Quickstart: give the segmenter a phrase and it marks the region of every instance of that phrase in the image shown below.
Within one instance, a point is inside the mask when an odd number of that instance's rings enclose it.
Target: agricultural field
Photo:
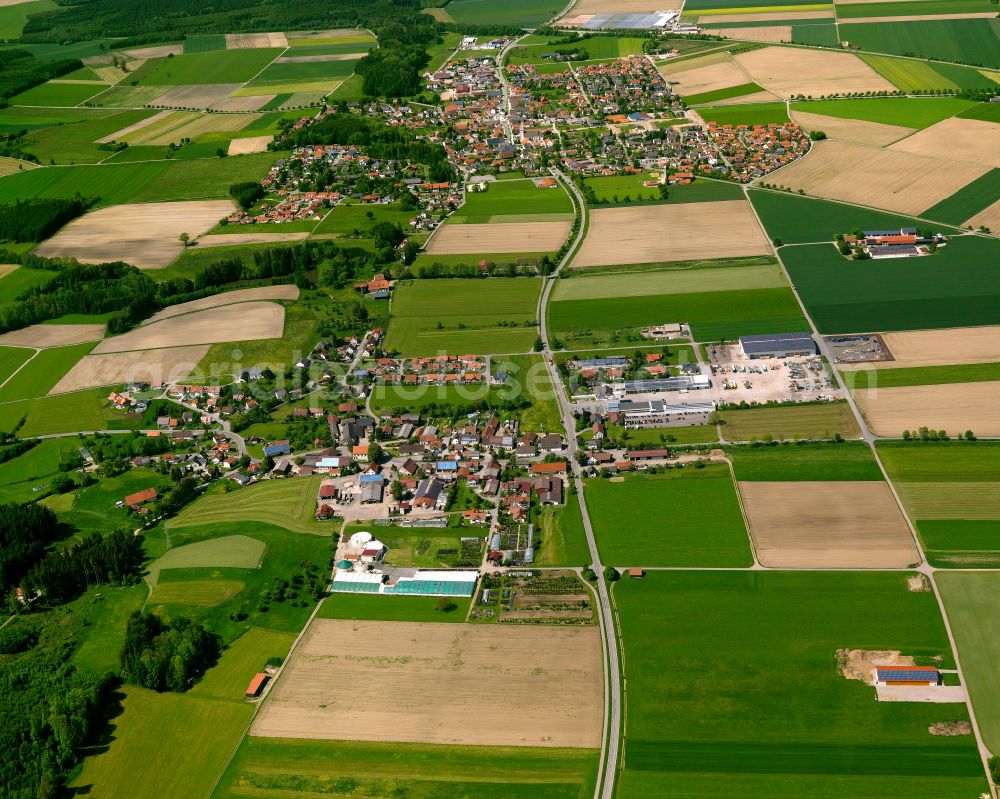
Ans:
[[[53,10],[57,8],[57,4],[51,0],[30,0],[26,2],[16,2],[0,6],[0,39],[10,40],[19,38],[30,15]]]
[[[488,0],[452,0],[445,8],[446,15],[456,23],[468,25],[507,25],[521,27],[537,27],[560,12],[564,6],[540,3],[535,0],[507,0],[502,5]]]
[[[65,83],[53,81],[48,82],[34,87],[11,98],[11,103],[18,106],[69,107],[81,104],[108,88],[104,82],[72,83]]]
[[[454,607],[449,609],[440,608],[436,597],[409,596],[405,602],[396,602],[395,598],[381,595],[336,593],[325,598],[317,614],[318,619],[343,619],[377,621],[398,621],[428,623],[465,623],[472,598],[453,598]]]
[[[1000,215],[996,209],[1000,199],[1000,169],[994,168],[947,198],[923,212],[922,216],[932,219],[939,219],[956,225],[969,224],[975,227],[982,225],[989,227],[997,225]]]
[[[993,442],[957,442],[879,442],[878,453],[917,531],[930,563],[940,568],[996,568],[1000,561],[1000,448]]]
[[[573,221],[573,206],[561,183],[552,188],[537,188],[532,180],[522,180],[496,181],[486,184],[487,191],[467,191],[465,202],[449,219],[449,224],[464,223],[506,223],[548,221]]]
[[[668,198],[661,197],[660,187],[646,187],[642,185],[649,178],[645,176],[613,176],[584,178],[585,185],[593,190],[597,199],[605,203],[615,203],[615,197],[626,204],[632,200],[638,201],[653,200],[660,204],[712,202],[743,199],[742,189],[734,183],[720,181],[700,180],[689,185],[672,186],[668,188]]]
[[[185,53],[162,61],[140,79],[140,84],[146,86],[179,86],[209,84],[241,84],[251,79],[283,52],[276,48],[269,49],[259,48],[207,52]]]
[[[37,498],[39,494],[32,489],[40,485],[47,485],[51,479],[61,472],[61,465],[70,463],[73,455],[80,445],[80,439],[73,437],[57,439],[45,439],[27,452],[0,465],[0,503],[31,501]]]
[[[95,345],[91,342],[80,344],[44,349],[40,350],[0,387],[0,403],[45,396],[60,380],[70,370],[93,349]]]
[[[841,482],[858,481],[882,481],[882,474],[869,447],[862,442],[846,442],[834,444],[806,444],[802,443],[729,448],[727,452],[732,460],[736,479],[745,482],[809,482],[832,480]]]
[[[895,87],[854,54],[848,53],[775,47],[767,47],[737,54],[733,59],[750,77],[752,81],[782,98],[810,97],[857,92],[892,91]]]
[[[936,124],[898,142],[889,148],[893,151],[940,158],[952,158],[956,157],[995,168],[1000,167],[1000,126],[987,121],[954,117]],[[998,184],[995,178],[992,185]]]
[[[720,125],[765,125],[775,123],[787,123],[789,119],[786,106],[783,102],[758,102],[745,105],[721,105],[698,107],[696,110],[698,115],[707,122],[715,122]]]
[[[921,97],[887,98],[874,98],[864,99],[820,100],[794,102],[791,110],[898,126],[922,129],[977,107],[971,101],[955,98],[925,98]]]
[[[995,380],[998,371],[994,368],[982,381],[935,383],[931,385],[906,385],[854,390],[854,396],[873,433],[881,436],[900,437],[905,431],[926,427],[959,435],[969,431],[984,436],[1000,436],[1000,411],[997,406],[1000,399],[1000,381]]]
[[[571,218],[559,221],[537,221],[488,224],[465,224],[448,222],[437,229],[425,247],[425,252],[430,256],[457,254],[473,255],[485,252],[506,253],[516,253],[524,251],[553,252],[559,249],[569,236],[572,224]]]
[[[909,92],[929,89],[941,91],[964,89],[991,88],[997,84],[985,74],[972,68],[950,64],[918,61],[918,60],[863,53],[859,56],[875,70],[902,91]],[[852,28],[845,28],[845,32],[849,33]],[[921,5],[927,4],[921,0]]]
[[[991,293],[993,284],[993,267],[1000,252],[999,242],[981,237],[965,236],[951,239],[946,247],[932,257],[876,262],[852,262],[844,259],[832,245],[817,245],[782,249],[781,257],[800,296],[820,332],[831,333],[921,330],[999,324],[998,296]],[[942,270],[949,276],[946,284],[940,281]]]
[[[886,333],[883,338],[894,359],[889,361],[852,365],[840,364],[841,371],[877,369],[876,381],[894,378],[885,371],[902,370],[905,374],[902,384],[918,374],[923,378],[931,378],[936,374],[944,374],[933,369],[921,369],[915,367],[946,367],[954,369],[954,373],[972,376],[964,367],[972,365],[990,368],[1000,360],[1000,326],[975,327]]]
[[[540,280],[529,278],[492,278],[486,279],[418,280],[398,286],[394,293],[391,319],[385,342],[386,349],[407,356],[446,354],[479,354],[528,352],[537,336],[537,299],[541,289]]]
[[[1000,68],[1000,30],[995,19],[940,19],[936,20],[901,21],[888,25],[875,22],[865,22],[851,25],[842,29],[841,34],[850,43],[872,52],[911,56],[991,68]]]
[[[621,37],[593,36],[581,44],[586,51],[589,61],[618,58],[634,55],[642,55],[644,39],[636,37]],[[514,64],[530,63],[538,65],[552,63],[550,59],[542,58],[543,54],[550,53],[559,46],[558,37],[552,37],[555,44],[548,44],[549,37],[543,37],[543,42],[526,41],[510,51],[508,62]]]
[[[586,480],[585,495],[602,562],[620,567],[633,566],[731,567],[748,566],[753,562],[746,529],[728,466],[716,463],[699,468],[691,466],[653,474],[627,475],[619,483],[601,477]]]
[[[972,736],[934,737],[927,730],[932,723],[968,719],[964,704],[877,703],[874,688],[839,674],[838,651],[862,646],[920,657],[941,657],[937,664],[948,669],[954,660],[933,593],[909,591],[905,574],[790,573],[780,572],[658,572],[614,585],[624,650],[626,694],[624,767],[618,778],[619,797],[682,797],[751,794],[787,799],[806,795],[820,799],[871,797],[873,784],[885,795],[919,797],[974,795],[986,788],[982,767]],[[685,663],[663,680],[663,663]]]
[[[583,527],[582,514],[577,497],[571,494],[567,498],[566,505],[560,508],[548,507],[542,509],[542,517],[540,525],[536,527],[535,566],[573,566],[590,561],[590,554]]]
[[[810,132],[821,131],[831,139],[852,142],[859,144],[878,146],[886,146],[914,133],[916,129],[893,125],[829,116],[794,110],[791,118],[804,129]]]

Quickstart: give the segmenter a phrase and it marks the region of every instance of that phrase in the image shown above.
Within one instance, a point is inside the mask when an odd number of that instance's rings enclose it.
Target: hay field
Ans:
[[[807,156],[774,173],[775,180],[793,190],[804,189],[807,194],[910,214],[918,214],[951,195],[989,170],[987,166],[964,161],[952,161],[856,144],[851,142],[829,140],[817,142]]]
[[[446,224],[433,235],[425,251],[430,254],[501,253],[556,251],[566,241],[572,226],[571,221],[554,221],[505,224]]]
[[[253,736],[433,743],[596,748],[600,743],[603,709],[603,685],[599,630],[593,627],[556,627],[360,621],[314,619],[290,662],[285,667],[250,730]],[[503,711],[499,711],[491,685],[503,692]],[[408,601],[408,597],[385,596],[385,602]],[[501,686],[516,686],[516,690],[503,690]],[[363,675],[363,691],[357,679]]]
[[[903,568],[919,561],[910,532],[887,484],[874,481],[832,481],[828,482],[739,482],[739,488],[759,561],[765,566],[787,568]]]
[[[310,234],[306,232],[281,233],[277,232],[261,232],[257,233],[237,234],[224,234],[206,235],[199,238],[196,247],[201,248],[225,247],[237,245],[280,242],[292,242],[304,240]]]
[[[105,340],[95,347],[93,354],[100,354],[175,347],[199,344],[278,338],[282,337],[284,324],[284,307],[275,303],[264,301],[257,301],[230,305],[169,318]]]
[[[840,118],[806,112],[792,111],[791,118],[804,129],[811,132],[817,130],[824,132],[832,139],[879,147],[889,145],[915,132],[914,128],[866,121]]]
[[[105,326],[101,324],[36,324],[0,335],[0,346],[5,346],[39,348],[58,347],[84,343],[103,338]]]
[[[288,48],[288,40],[283,32],[270,33],[225,34],[226,49],[274,48]]]
[[[132,124],[101,138],[97,139],[95,143],[100,144],[118,140],[122,140],[129,141],[128,136],[152,125],[157,125],[177,112],[167,110],[163,110],[147,118]]]
[[[146,104],[154,107],[199,108],[207,109],[224,100],[232,93],[240,88],[240,84],[202,84],[198,85],[174,86]]]
[[[913,153],[917,155],[973,162],[993,167],[1000,167],[1000,125],[987,121],[954,117],[937,123],[892,146],[893,151]]]
[[[682,95],[698,94],[741,85],[748,82],[749,78],[737,65],[730,61],[726,61],[666,75],[674,87],[675,93]]]
[[[228,156],[239,155],[263,152],[267,151],[267,146],[273,139],[274,135],[265,135],[261,136],[233,139],[230,143],[228,150]]]
[[[850,371],[868,368],[884,369],[1000,362],[1000,326],[975,327],[884,333],[883,338],[895,360],[863,364],[837,364],[841,370]]]
[[[195,300],[170,306],[158,312],[142,323],[144,326],[180,315],[244,302],[264,300],[294,300],[299,298],[299,288],[294,285],[277,285],[234,290],[202,298]]]
[[[120,260],[130,263],[140,269],[154,269],[166,266],[184,249],[179,237],[183,232],[195,238],[213,227],[219,219],[231,213],[235,206],[231,200],[212,200],[116,205],[90,212],[71,222],[35,250],[36,254],[48,257],[74,257],[85,263],[99,263]]]
[[[86,355],[47,393],[56,394],[103,386],[108,386],[137,381],[154,382],[175,382],[183,379],[193,372],[199,363],[208,353],[209,345],[200,345],[104,354]]]
[[[874,433],[881,436],[900,436],[905,429],[914,430],[924,426],[958,435],[969,429],[979,436],[1000,436],[1000,380],[982,382],[881,388],[871,391],[864,390],[855,392],[855,399]]]
[[[995,232],[1000,231],[1000,200],[996,201],[963,223],[967,225],[972,225],[977,228],[980,226],[986,226]]]
[[[734,39],[759,42],[771,43],[792,42],[792,26],[786,25],[784,26],[772,26],[750,27],[720,28],[710,30],[712,34]]]
[[[574,267],[660,262],[771,254],[772,250],[747,201],[733,200],[707,203],[674,204],[598,209],[592,210],[587,235],[573,263]]]
[[[914,519],[992,521],[1000,520],[1000,483],[990,482],[906,482],[896,481],[895,486],[905,507]]]
[[[854,54],[794,48],[782,48],[770,47],[739,54],[734,57],[736,62],[751,76],[752,80],[766,89],[785,98],[800,94],[814,96],[838,93],[873,91],[894,91],[895,87]]]

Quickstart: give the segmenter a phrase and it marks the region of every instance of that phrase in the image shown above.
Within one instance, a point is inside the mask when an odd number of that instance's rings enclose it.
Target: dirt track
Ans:
[[[855,392],[855,398],[874,433],[883,436],[901,436],[904,430],[915,430],[924,426],[937,430],[944,430],[953,437],[971,429],[978,436],[1000,436],[1000,381],[884,388],[873,391],[863,390]]]
[[[277,681],[251,729],[253,736],[493,745],[597,748],[600,744],[603,698],[600,635],[596,627],[518,626],[355,621],[315,619]],[[381,601],[406,602],[411,598],[386,596]]]
[[[739,489],[759,560],[764,566],[784,568],[902,568],[919,561],[909,530],[888,486],[882,482],[739,482]]]
[[[427,254],[452,254],[546,252],[558,250],[566,240],[571,230],[571,222],[567,221],[502,224],[446,224],[435,233],[426,250]]]
[[[761,86],[785,98],[799,94],[817,96],[829,94],[865,91],[895,91],[895,87],[856,56],[850,53],[810,50],[798,48],[768,47],[734,56],[736,61]]]
[[[85,356],[50,390],[49,394],[56,394],[94,387],[141,381],[153,383],[177,381],[192,373],[199,362],[208,352],[208,345],[194,346]]]

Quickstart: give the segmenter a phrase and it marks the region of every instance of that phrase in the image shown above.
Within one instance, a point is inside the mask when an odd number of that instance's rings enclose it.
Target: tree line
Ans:
[[[49,237],[65,224],[83,214],[89,203],[77,195],[71,199],[34,199],[20,200],[11,204],[0,204],[0,238],[16,242],[32,242],[41,241]]]
[[[7,99],[49,80],[79,69],[83,66],[79,59],[59,59],[51,61],[42,61],[26,50],[13,49],[0,52],[0,107],[7,107]]]

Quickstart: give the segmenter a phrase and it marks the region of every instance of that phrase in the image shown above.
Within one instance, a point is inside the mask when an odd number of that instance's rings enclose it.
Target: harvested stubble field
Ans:
[[[102,386],[109,386],[138,381],[147,382],[174,382],[183,379],[194,371],[198,364],[208,351],[208,345],[200,345],[104,354],[87,355],[75,364],[48,393],[55,394]]]
[[[841,364],[838,368],[848,371],[870,368],[884,369],[1000,362],[1000,325],[979,327],[908,331],[883,334],[883,339],[894,359],[889,361],[860,364]]]
[[[854,54],[793,48],[769,47],[735,55],[735,62],[749,74],[752,80],[766,89],[784,98],[800,95],[815,96],[841,93],[875,91],[894,91],[895,87]]]
[[[592,626],[567,628],[523,625],[467,625],[315,619],[275,685],[250,730],[253,736],[512,746],[599,747],[603,701],[600,632]],[[501,724],[492,691],[483,688],[497,680],[518,690],[506,692]],[[357,675],[364,674],[365,697],[359,702]],[[408,597],[387,597],[384,601],[406,601]]]
[[[93,211],[71,222],[37,248],[35,253],[47,257],[74,257],[84,263],[99,263],[125,260],[140,269],[154,269],[164,267],[183,251],[184,246],[179,238],[183,232],[194,238],[209,230],[223,217],[231,213],[235,206],[230,200],[197,201],[135,204],[113,206]]]
[[[566,240],[573,224],[569,221],[551,221],[508,224],[446,224],[433,235],[426,249],[427,254],[470,254],[488,252],[500,253],[529,251],[548,252],[558,250]]]
[[[747,83],[749,79],[744,71],[734,63],[728,60],[678,72],[673,72],[666,74],[667,79],[674,85],[673,89],[675,93],[683,96],[700,94],[740,85]]]
[[[126,141],[130,143],[137,143],[129,138],[130,134],[138,132],[151,126],[156,126],[176,113],[169,110],[163,110],[96,140],[97,144],[107,143],[113,141]]]
[[[259,118],[257,114],[211,114],[183,111],[156,114],[161,119],[126,135],[123,139],[131,145],[143,145],[158,146],[178,143],[185,139],[194,139],[204,134],[214,132],[234,132],[242,129]]]
[[[598,209],[591,213],[587,235],[573,262],[574,267],[600,266],[618,264],[648,263],[771,254],[772,250],[749,205],[744,199],[711,203],[675,204]]]
[[[993,167],[1000,167],[1000,125],[991,122],[974,119],[964,119],[955,117],[938,123],[919,132],[893,145],[890,149],[897,152],[907,152],[917,155],[973,162]]]
[[[284,307],[272,302],[254,301],[186,314],[169,318],[102,341],[93,352],[99,354],[175,347],[187,345],[280,338],[283,332],[285,311]]]
[[[553,300],[562,301],[619,297],[643,297],[662,294],[683,294],[707,292],[777,288],[786,288],[788,284],[780,267],[775,264],[740,266],[683,270],[668,270],[626,273],[616,272],[592,275],[583,274],[557,283]]]
[[[966,223],[975,227],[985,226],[995,232],[1000,231],[1000,199],[987,207],[966,221]]]
[[[844,141],[827,140],[816,143],[808,155],[775,173],[776,182],[808,194],[905,213],[916,214],[948,197],[986,172],[989,168],[980,164],[936,158],[899,151],[875,148]]]
[[[792,38],[792,25],[782,26],[760,26],[711,29],[712,34],[734,39],[768,43],[790,42]]]
[[[739,482],[739,488],[759,561],[765,566],[784,568],[904,568],[919,561],[910,532],[888,486],[881,481],[831,481],[827,482]]]
[[[299,288],[294,285],[279,285],[275,286],[265,286],[225,292],[184,303],[169,306],[158,312],[143,322],[143,326],[176,316],[193,312],[244,302],[264,300],[294,300],[299,298]]]
[[[901,436],[904,430],[914,430],[924,426],[937,430],[944,430],[954,435],[970,429],[980,436],[1000,436],[1000,381],[985,381],[981,382],[882,388],[870,391],[864,390],[855,392],[855,399],[875,435],[895,437]]]
[[[879,147],[889,145],[915,132],[914,128],[857,120],[847,119],[793,110],[790,117],[806,131],[823,131],[832,139]]]
[[[166,45],[152,46],[132,49],[121,51],[125,54],[135,59],[147,60],[157,58],[166,58],[170,56],[180,56],[183,52],[183,44],[170,44]]]
[[[226,49],[263,48],[288,48],[288,41],[285,34],[280,32],[269,33],[225,34]]]
[[[233,139],[230,143],[228,150],[228,155],[231,156],[262,152],[266,151],[268,144],[273,140],[274,136],[269,134],[261,136],[240,138]]]
[[[95,341],[103,337],[105,328],[104,324],[37,324],[0,335],[0,346],[43,348],[58,347]]]

